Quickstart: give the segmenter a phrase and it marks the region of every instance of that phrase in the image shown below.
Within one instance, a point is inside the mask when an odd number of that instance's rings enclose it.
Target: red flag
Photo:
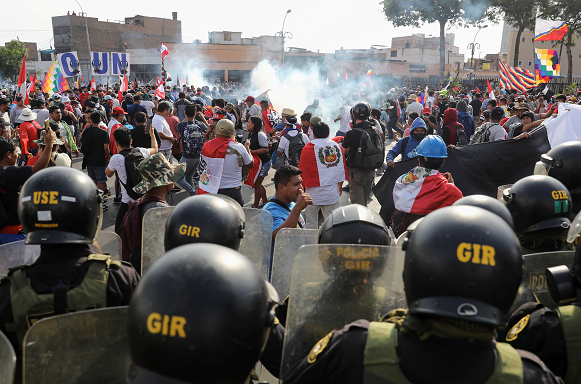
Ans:
[[[22,84],[26,83],[26,67],[25,65],[26,53],[25,53],[23,58],[19,74],[18,81],[18,88],[21,88]]]
[[[93,77],[90,83],[90,90],[92,91],[96,90],[96,82],[94,78],[95,77]]]
[[[160,50],[162,57],[162,61],[164,61],[166,56],[170,53],[168,48],[167,48],[166,44],[162,42],[161,48]]]
[[[123,92],[129,91],[127,90],[129,89],[128,84],[127,77],[123,75],[121,76],[120,77],[120,85],[118,95],[120,104],[122,103],[123,99]]]
[[[137,79],[136,77],[134,81],[133,88],[132,88],[134,91],[137,86]]]
[[[164,98],[165,100],[165,94],[164,90],[163,85],[162,83],[159,83],[157,88],[155,92],[155,96],[156,96],[163,100]]]
[[[30,81],[31,81],[26,92],[26,95],[24,104],[26,105],[30,105],[29,93],[33,92],[35,90],[36,80],[36,73],[35,75],[31,77]]]
[[[489,97],[494,100],[496,100],[496,98],[494,94],[494,92],[492,88],[488,79],[487,80],[487,84]]]
[[[459,87],[457,86],[453,88],[455,89],[453,90],[458,91],[459,89]]]

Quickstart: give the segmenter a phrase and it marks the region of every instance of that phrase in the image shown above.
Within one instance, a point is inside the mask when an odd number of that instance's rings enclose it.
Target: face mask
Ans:
[[[424,133],[417,133],[417,132],[412,134],[412,137],[418,141],[424,140],[422,139],[427,135]]]

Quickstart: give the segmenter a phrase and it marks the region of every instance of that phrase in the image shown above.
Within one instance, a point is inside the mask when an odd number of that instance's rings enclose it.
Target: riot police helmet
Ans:
[[[358,103],[353,107],[352,112],[352,114],[355,119],[362,120],[366,120],[370,117],[371,113],[371,109],[368,103]]]
[[[189,197],[182,201],[174,208],[167,221],[164,242],[164,246],[167,251],[185,244],[194,243],[212,243],[221,245],[235,250],[239,249],[241,241],[244,236],[245,224],[245,215],[243,210],[235,200],[227,196],[221,195],[203,194]]]
[[[571,194],[581,194],[581,142],[577,141],[571,141],[559,145],[553,148],[546,154],[541,156],[540,164],[535,165],[535,174],[546,175],[555,178],[565,185]]]
[[[481,208],[468,206],[452,206],[442,208],[427,215],[417,227],[406,243],[403,277],[407,302],[410,314],[446,317],[500,327],[504,325],[503,316],[509,309],[515,298],[522,278],[522,261],[520,244],[511,227],[499,216]]]
[[[465,205],[479,207],[489,211],[499,216],[513,228],[514,228],[514,222],[510,212],[505,205],[498,200],[486,195],[480,195],[472,195],[466,196],[456,201],[453,206]]]
[[[18,205],[18,214],[26,236],[26,244],[92,244],[99,236],[102,220],[102,196],[95,184],[87,175],[80,171],[69,167],[50,167],[32,175],[22,187]]]
[[[199,243],[185,245],[171,250],[153,264],[141,280],[130,302],[128,317],[128,342],[133,365],[128,378],[130,383],[168,382],[241,384],[247,379],[259,358],[275,320],[274,309],[279,297],[270,284],[265,281],[252,262],[236,251],[216,244]]]
[[[515,232],[520,235],[527,234],[542,230],[555,229],[559,230],[565,233],[571,224],[569,218],[571,214],[572,206],[572,202],[569,191],[565,185],[556,179],[548,176],[540,175],[534,175],[520,179],[510,188],[503,191],[503,199],[513,218]]]

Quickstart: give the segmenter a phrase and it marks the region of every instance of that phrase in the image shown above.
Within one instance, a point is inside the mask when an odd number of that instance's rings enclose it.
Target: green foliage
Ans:
[[[17,40],[13,40],[8,43],[6,47],[0,47],[0,77],[7,78],[13,80],[18,77],[23,57],[26,51],[25,44]]]
[[[566,95],[570,95],[574,94],[577,90],[577,85],[576,83],[572,83],[564,90],[564,94]]]

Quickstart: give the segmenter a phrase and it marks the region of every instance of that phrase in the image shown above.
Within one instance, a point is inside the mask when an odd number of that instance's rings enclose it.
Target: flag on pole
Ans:
[[[155,96],[163,100],[164,98],[165,100],[165,93],[164,89],[163,84],[162,82],[159,82],[157,88],[155,92]]]
[[[522,69],[518,67],[513,67],[509,66],[503,62],[499,60],[499,71],[501,86],[508,90],[516,90],[521,92],[525,92],[526,90],[536,86],[535,75],[526,69]]]
[[[425,92],[420,95],[421,96],[417,98],[417,102],[425,106],[426,101],[427,101],[428,88],[426,85]]]
[[[182,77],[179,78],[180,84],[183,87],[185,84],[187,87],[187,83],[186,80]]]
[[[94,77],[93,77],[90,82],[90,91],[95,91],[96,89],[96,82]]]
[[[555,49],[535,49],[535,64],[536,84],[545,83],[556,77],[560,77],[560,67],[558,55]]]
[[[26,57],[26,53],[25,52],[22,62],[19,74],[18,80],[18,84],[19,94],[23,96],[26,92],[26,66],[25,61]]]
[[[123,92],[125,92],[129,89],[127,77],[124,75],[120,75],[120,85],[118,93],[119,103],[121,104],[123,101]]]
[[[135,88],[136,88],[138,84],[137,82],[137,78],[135,78],[134,83],[132,89],[135,90]]]
[[[30,105],[29,93],[34,92],[36,84],[36,74],[32,76],[30,80],[30,83],[27,90],[26,91],[25,101],[24,104],[26,105]]]
[[[535,22],[535,36],[533,41],[547,41],[560,40],[568,33],[568,28],[566,22],[560,21],[554,21],[539,19],[537,18]]]
[[[61,92],[70,89],[67,82],[62,75],[60,66],[57,61],[54,61],[47,73],[43,81],[42,88],[42,93],[47,93],[52,96],[53,94]]]
[[[272,104],[268,95],[268,93],[270,90],[269,88],[268,90],[259,95],[260,96],[255,97],[255,102],[256,104],[260,104],[260,101],[264,100],[268,100],[269,104],[269,109],[274,109]]]
[[[496,100],[496,98],[493,90],[488,79],[487,80],[487,84],[488,92],[490,99]]]
[[[160,51],[162,56],[162,61],[164,61],[166,56],[170,53],[169,49],[168,49],[166,44],[162,42]]]

